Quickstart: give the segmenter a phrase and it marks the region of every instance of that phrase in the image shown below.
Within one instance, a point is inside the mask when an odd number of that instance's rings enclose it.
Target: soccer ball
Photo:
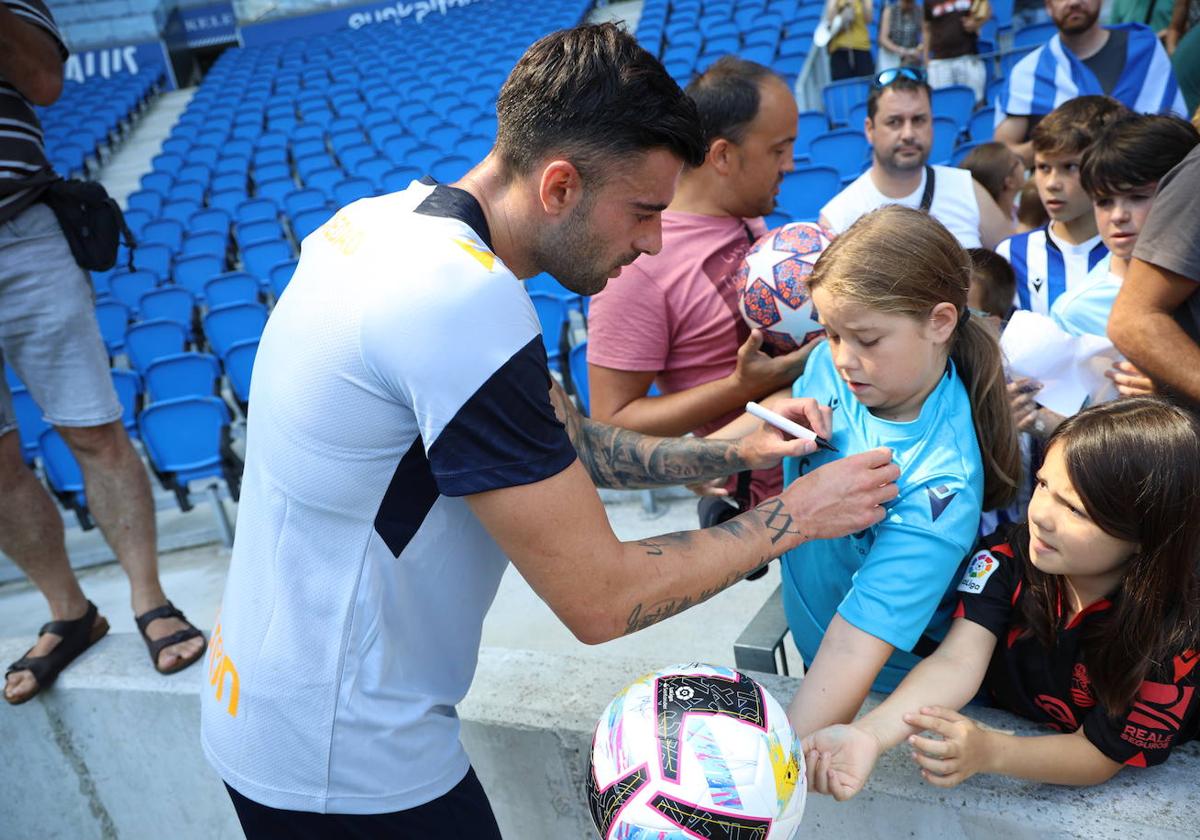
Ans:
[[[627,686],[609,703],[595,730],[585,788],[590,812],[602,840],[792,840],[796,835],[806,800],[806,779],[801,745],[779,703],[757,683],[736,670],[695,663],[668,668],[644,676]]]
[[[823,332],[812,304],[805,282],[818,258],[831,242],[817,224],[800,222],[785,225],[765,234],[748,251],[735,276],[740,311],[750,327],[762,329],[764,333],[764,347],[774,354],[791,352]]]

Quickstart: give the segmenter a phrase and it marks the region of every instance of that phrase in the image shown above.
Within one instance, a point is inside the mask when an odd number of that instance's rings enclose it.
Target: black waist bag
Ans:
[[[87,181],[60,179],[47,186],[41,200],[49,206],[57,218],[77,264],[82,268],[92,271],[105,271],[115,266],[121,235],[130,251],[130,268],[132,269],[132,250],[135,244],[120,208],[100,183]]]

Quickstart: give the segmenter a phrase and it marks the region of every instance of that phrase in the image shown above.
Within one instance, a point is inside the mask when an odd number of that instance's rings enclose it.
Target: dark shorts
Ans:
[[[469,769],[467,775],[450,791],[437,799],[412,809],[382,814],[325,814],[277,809],[256,803],[226,785],[247,840],[375,840],[380,837],[390,840],[502,840],[490,805],[473,769]]]

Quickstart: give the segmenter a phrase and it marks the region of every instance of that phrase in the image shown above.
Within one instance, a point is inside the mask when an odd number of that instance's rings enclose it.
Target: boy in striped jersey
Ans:
[[[1079,171],[1082,155],[1102,127],[1129,111],[1114,99],[1100,96],[1085,96],[1071,100],[1053,111],[1035,129],[1033,139],[1035,162],[1034,178],[1040,198],[1050,219],[1047,225],[1014,236],[1000,243],[996,251],[1011,263],[1016,277],[1015,308],[1047,314],[1055,299],[1065,291],[1086,281],[1089,272],[1108,254],[1097,229],[1090,198],[1080,183]]]

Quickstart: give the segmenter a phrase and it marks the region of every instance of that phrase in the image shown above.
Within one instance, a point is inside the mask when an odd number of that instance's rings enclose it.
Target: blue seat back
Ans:
[[[224,358],[224,367],[231,389],[239,403],[244,406],[249,402],[251,379],[253,366],[259,343],[258,339],[250,339],[237,342],[230,346]]]
[[[817,221],[821,208],[841,190],[841,177],[837,169],[827,166],[801,167],[784,176],[777,201],[778,205],[796,221]]]
[[[193,312],[195,305],[195,297],[189,290],[179,285],[168,285],[144,293],[139,300],[139,311],[142,318],[146,320],[164,319],[174,321],[182,325],[190,332],[193,324]]]
[[[110,373],[114,388],[123,411],[122,420],[126,429],[133,437],[137,437],[136,424],[136,419],[138,398],[142,391],[142,381],[140,376],[134,371],[122,369],[112,369]]]
[[[563,328],[567,320],[568,307],[566,301],[556,295],[534,292],[529,295],[537,313],[541,326],[543,343],[551,369],[559,369],[561,357],[560,342]]]
[[[177,322],[163,319],[149,321],[144,321],[131,325],[127,332],[125,350],[134,369],[143,374],[151,363],[158,358],[183,352],[187,339],[187,330]]]
[[[568,363],[574,392],[579,401],[583,414],[590,414],[590,395],[587,362],[586,358],[587,342],[584,341],[570,350]]]
[[[274,265],[292,258],[292,251],[286,242],[282,240],[273,240],[254,243],[245,247],[242,254],[245,271],[259,280],[261,284],[265,286],[269,279],[271,269]]]
[[[210,308],[232,303],[253,302],[258,301],[259,284],[257,279],[253,276],[244,272],[229,272],[217,276],[209,280],[204,287],[206,303]]]
[[[972,141],[977,143],[988,142],[992,140],[994,135],[994,121],[995,109],[988,106],[973,114],[968,125],[968,132]]]
[[[289,283],[295,271],[297,264],[297,260],[288,260],[277,264],[271,268],[269,281],[272,294],[278,299]]]
[[[70,448],[56,428],[48,427],[39,434],[38,442],[47,481],[52,489],[60,493],[84,493],[84,479],[81,467]]]
[[[950,160],[957,142],[960,129],[955,121],[946,117],[933,117],[933,141],[928,160],[929,164],[947,164]]]
[[[203,301],[204,285],[209,279],[222,273],[224,269],[224,259],[210,254],[197,254],[181,258],[175,265],[174,279],[176,283],[190,291],[198,300]]]
[[[95,312],[101,335],[110,355],[116,355],[124,346],[125,334],[130,320],[130,310],[126,305],[115,299],[109,299],[96,302]]]
[[[149,365],[145,372],[146,389],[150,402],[154,402],[188,396],[210,396],[215,394],[220,368],[216,358],[209,353],[185,352],[161,357]]]
[[[963,85],[954,85],[934,90],[932,94],[932,108],[934,117],[946,117],[952,119],[960,129],[966,129],[969,123],[975,106],[975,94],[971,88]]]
[[[826,115],[831,124],[835,126],[844,126],[848,124],[849,113],[851,108],[858,103],[866,101],[870,85],[869,81],[862,79],[848,79],[831,83],[825,86],[822,92]]]
[[[37,455],[39,446],[39,436],[51,426],[45,421],[42,411],[26,387],[11,388],[12,401],[23,457],[26,462],[32,464]]]
[[[868,143],[862,131],[857,129],[849,128],[829,132],[814,139],[810,147],[810,153],[815,166],[831,166],[835,168],[843,180],[856,178],[860,173],[869,148]]]
[[[156,288],[159,281],[158,275],[149,271],[140,269],[135,271],[125,271],[117,272],[110,276],[109,281],[110,290],[115,299],[127,307],[130,311],[138,312],[141,298],[147,292]]]
[[[234,303],[210,309],[204,319],[204,330],[210,346],[219,357],[223,358],[227,350],[237,342],[249,339],[259,339],[267,320],[267,309],[258,303]]]
[[[222,430],[231,422],[225,402],[214,396],[184,397],[151,403],[139,415],[139,427],[143,443],[153,465],[162,472],[175,474],[182,484],[200,477],[221,475],[221,448]]]

